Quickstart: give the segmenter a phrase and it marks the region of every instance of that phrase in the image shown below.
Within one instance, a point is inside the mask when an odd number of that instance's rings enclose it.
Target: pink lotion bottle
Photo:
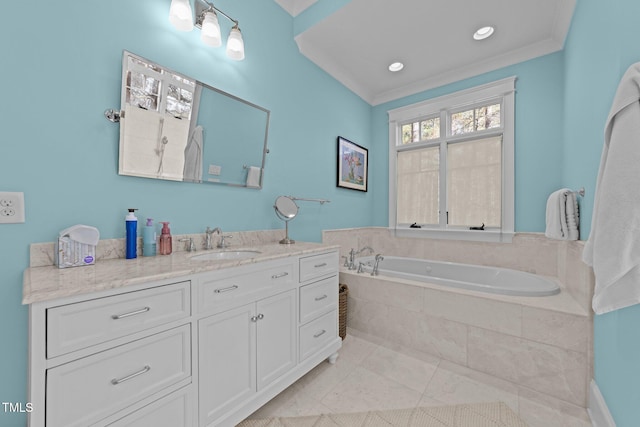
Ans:
[[[159,241],[159,251],[161,255],[168,255],[172,253],[172,238],[170,232],[169,226],[169,222],[161,222],[163,225],[161,232],[161,235]]]

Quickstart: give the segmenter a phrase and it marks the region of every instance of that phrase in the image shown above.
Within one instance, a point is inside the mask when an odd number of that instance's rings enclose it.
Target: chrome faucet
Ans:
[[[231,235],[227,235],[221,234],[220,240],[217,246],[219,248],[226,248],[230,246],[230,244],[225,241],[225,238],[229,239],[234,237]]]
[[[378,270],[380,261],[384,260],[384,258],[381,254],[377,254],[375,257],[375,261],[371,274],[371,276],[376,276],[379,274]]]
[[[350,250],[348,260],[346,256],[345,258],[345,266],[350,270],[356,270],[357,268],[355,261],[356,256],[363,252],[363,251],[368,250],[370,254],[371,253],[375,252],[374,251],[370,246],[366,246],[357,251],[353,248]]]
[[[194,242],[193,238],[190,237],[188,238],[179,239],[180,242],[188,242],[186,248],[186,249],[188,252],[192,252],[196,251],[195,243]]]
[[[215,233],[221,234],[221,232],[220,228],[216,227],[215,229],[211,229],[208,225],[206,229],[205,249],[209,250],[213,249],[212,238],[212,234]]]

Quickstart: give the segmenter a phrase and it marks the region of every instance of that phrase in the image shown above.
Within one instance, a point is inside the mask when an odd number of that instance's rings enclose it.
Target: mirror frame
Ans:
[[[224,185],[243,188],[262,189],[264,182],[264,173],[266,162],[266,156],[269,152],[268,145],[268,141],[270,121],[270,110],[215,87],[159,64],[146,58],[123,49],[122,62],[121,101],[121,111],[120,115],[124,123],[121,122],[120,129],[118,165],[118,175],[139,177],[172,181],[176,182],[207,183]],[[183,179],[163,178],[154,176],[150,176],[142,173],[138,174],[123,169],[124,139],[124,126],[126,126],[126,120],[124,112],[127,104],[126,97],[127,85],[128,57],[153,65],[165,71],[196,82],[196,87],[199,85],[203,88],[212,90],[214,92],[261,111],[266,114],[266,121],[264,131],[264,139],[262,145],[262,152],[260,169],[259,184],[254,186],[249,186],[245,184],[204,179],[198,180],[187,179],[183,177]],[[249,165],[243,165],[249,175]],[[206,141],[203,141],[203,153],[206,146]]]

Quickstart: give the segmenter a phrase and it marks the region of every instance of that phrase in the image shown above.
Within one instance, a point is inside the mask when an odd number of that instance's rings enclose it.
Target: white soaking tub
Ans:
[[[519,296],[533,296],[537,297],[554,295],[560,293],[560,288],[557,283],[544,277],[529,273],[505,268],[491,267],[457,263],[391,256],[385,256],[383,253],[384,259],[379,262],[378,271],[379,275],[419,281],[429,283],[496,294]],[[371,273],[375,262],[374,256],[357,258],[355,266],[363,263],[364,273]]]

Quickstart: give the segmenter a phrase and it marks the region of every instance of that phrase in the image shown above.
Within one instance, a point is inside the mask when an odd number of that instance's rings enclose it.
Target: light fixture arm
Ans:
[[[205,13],[208,12],[216,12],[223,16],[234,24],[235,27],[238,27],[239,21],[234,19],[221,10],[215,7],[214,4],[209,2],[205,0],[196,0],[196,22],[195,26],[201,28]]]

